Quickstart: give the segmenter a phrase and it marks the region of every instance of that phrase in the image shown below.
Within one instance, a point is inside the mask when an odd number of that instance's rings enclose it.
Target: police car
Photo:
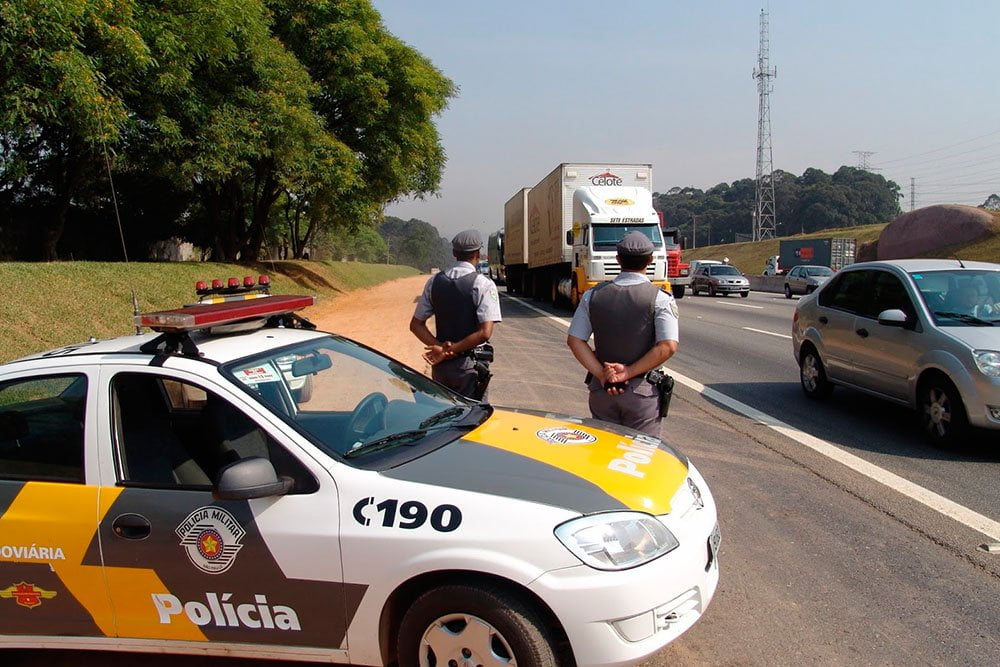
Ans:
[[[197,305],[136,316],[152,333],[67,346],[0,366],[0,647],[47,647],[220,655],[378,665],[619,665],[637,663],[678,637],[702,616],[717,587],[719,534],[714,501],[705,481],[687,458],[657,439],[601,422],[493,407],[463,398],[404,365],[349,339],[317,331],[296,312],[313,303],[312,297],[270,295],[250,278],[246,289],[233,283]]]

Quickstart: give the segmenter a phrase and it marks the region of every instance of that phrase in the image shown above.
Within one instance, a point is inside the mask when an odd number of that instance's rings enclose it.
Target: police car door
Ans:
[[[93,449],[85,450],[85,442],[93,444],[95,406],[91,396],[97,375],[89,369],[66,364],[57,370],[36,371],[0,379],[0,635],[101,636],[114,633],[109,599],[100,574],[100,561],[94,538],[99,508],[96,466]]]
[[[344,588],[338,536],[336,488],[328,474],[287,439],[279,443],[272,424],[266,428],[230,400],[178,372],[146,368],[105,370],[102,377],[109,423],[108,437],[114,453],[110,484],[118,490],[100,525],[101,547],[120,637],[282,645],[323,649],[344,649],[349,607],[354,610],[361,596]],[[212,483],[221,467],[249,457],[268,458],[279,475],[295,481],[288,494],[245,500],[221,500],[214,497]]]

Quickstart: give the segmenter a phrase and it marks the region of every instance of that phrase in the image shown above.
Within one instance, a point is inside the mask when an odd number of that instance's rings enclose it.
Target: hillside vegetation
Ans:
[[[694,259],[713,259],[720,260],[724,257],[728,257],[731,263],[748,275],[762,273],[766,260],[770,256],[779,254],[779,238],[764,241],[724,244],[684,249],[683,260],[689,262]],[[975,242],[942,247],[934,251],[921,255],[930,258],[959,257],[964,260],[976,260],[994,262],[1000,262],[1000,235],[993,235]],[[856,238],[859,251],[864,244],[877,241],[882,231],[888,223],[843,228],[835,228],[781,238]]]
[[[49,263],[0,263],[0,281],[8,298],[0,300],[0,363],[58,346],[87,340],[91,336],[101,339],[134,333],[131,290],[136,290],[140,312],[168,309],[197,301],[193,287],[198,280],[268,274],[274,294],[312,294],[321,299],[331,299],[344,292],[419,273],[409,266],[347,262],[276,261],[248,267],[232,264],[202,263],[125,263],[85,262]]]

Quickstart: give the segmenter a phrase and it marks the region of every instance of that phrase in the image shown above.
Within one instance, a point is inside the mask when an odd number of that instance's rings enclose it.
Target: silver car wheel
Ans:
[[[825,370],[817,352],[810,347],[802,352],[800,360],[800,380],[802,388],[807,397],[816,399],[828,397],[833,388],[826,376]]]
[[[920,392],[920,415],[925,434],[931,442],[940,445],[954,445],[965,436],[968,429],[968,421],[963,403],[959,394],[950,381],[943,378],[929,380],[922,384]]]
[[[479,617],[467,614],[450,614],[436,619],[425,631],[420,643],[419,654],[420,666],[425,667],[452,665],[516,665],[510,645],[497,629]]]

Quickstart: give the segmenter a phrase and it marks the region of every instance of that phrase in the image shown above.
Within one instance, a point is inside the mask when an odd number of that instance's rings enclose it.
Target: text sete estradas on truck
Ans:
[[[616,258],[616,243],[629,231],[638,231],[648,235],[654,245],[653,263],[647,268],[647,275],[654,284],[670,290],[667,274],[667,258],[658,215],[653,207],[651,190],[652,168],[650,164],[562,163],[532,188],[522,188],[505,204],[506,274],[508,291],[549,300],[554,304],[564,298],[575,306],[584,292],[602,282],[613,279],[620,271]]]

